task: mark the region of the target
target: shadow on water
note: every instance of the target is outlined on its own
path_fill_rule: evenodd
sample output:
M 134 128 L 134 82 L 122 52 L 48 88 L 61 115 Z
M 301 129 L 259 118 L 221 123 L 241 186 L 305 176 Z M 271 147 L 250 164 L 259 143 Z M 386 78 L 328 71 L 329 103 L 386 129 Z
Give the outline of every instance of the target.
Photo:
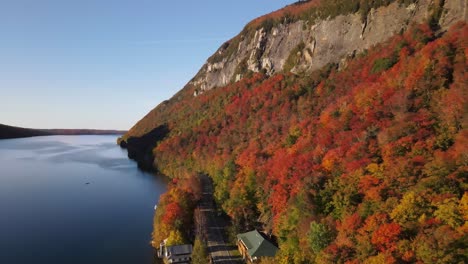
M 166 137 L 169 132 L 168 125 L 164 124 L 159 126 L 155 128 L 151 131 L 145 134 L 140 137 L 131 137 L 125 140 L 120 140 L 120 146 L 127 149 L 129 158 L 135 160 L 140 168 L 147 171 L 153 171 L 154 156 L 152 151 L 158 142 Z

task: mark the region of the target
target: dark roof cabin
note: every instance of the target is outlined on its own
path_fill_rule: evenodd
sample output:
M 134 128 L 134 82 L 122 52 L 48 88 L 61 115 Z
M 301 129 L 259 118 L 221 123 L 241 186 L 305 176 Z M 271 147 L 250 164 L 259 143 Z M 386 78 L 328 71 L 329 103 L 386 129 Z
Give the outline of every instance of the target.
M 278 248 L 269 241 L 260 233 L 256 230 L 254 230 L 249 232 L 236 235 L 238 240 L 237 244 L 240 252 L 244 259 L 246 259 L 252 263 L 256 262 L 259 258 L 264 257 L 275 257 Z
M 166 258 L 169 263 L 179 263 L 181 264 L 186 263 L 190 263 L 191 259 L 192 251 L 193 250 L 192 245 L 186 244 L 187 245 L 183 245 L 169 246 L 165 248 L 164 257 L 165 258 Z

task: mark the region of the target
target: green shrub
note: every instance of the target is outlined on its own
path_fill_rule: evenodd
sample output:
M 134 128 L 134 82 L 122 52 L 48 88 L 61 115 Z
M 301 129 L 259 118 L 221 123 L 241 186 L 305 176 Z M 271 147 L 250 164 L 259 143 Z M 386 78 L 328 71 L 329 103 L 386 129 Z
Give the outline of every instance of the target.
M 199 239 L 197 239 L 199 238 L 195 239 L 192 256 L 192 263 L 195 264 L 204 264 L 209 263 L 206 245 Z
M 302 41 L 293 49 L 292 49 L 283 67 L 283 70 L 286 72 L 290 72 L 297 64 L 305 47 L 305 43 Z
M 308 239 L 311 249 L 316 253 L 318 253 L 323 249 L 329 245 L 329 244 L 333 239 L 333 235 L 329 228 L 325 225 L 314 221 L 310 223 L 310 230 L 308 234 Z
M 378 73 L 389 69 L 394 65 L 396 64 L 397 60 L 396 56 L 393 56 L 389 58 L 381 58 L 376 60 L 372 68 L 372 73 Z

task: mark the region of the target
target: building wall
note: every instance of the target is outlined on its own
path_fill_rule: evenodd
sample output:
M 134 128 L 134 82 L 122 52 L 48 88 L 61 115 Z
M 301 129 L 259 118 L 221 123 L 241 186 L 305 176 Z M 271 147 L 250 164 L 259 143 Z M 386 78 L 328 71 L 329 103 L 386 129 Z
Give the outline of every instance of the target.
M 254 261 L 253 261 L 248 253 L 246 246 L 242 242 L 241 240 L 238 240 L 237 244 L 239 252 L 240 252 L 244 260 L 248 262 L 246 263 L 254 263 Z

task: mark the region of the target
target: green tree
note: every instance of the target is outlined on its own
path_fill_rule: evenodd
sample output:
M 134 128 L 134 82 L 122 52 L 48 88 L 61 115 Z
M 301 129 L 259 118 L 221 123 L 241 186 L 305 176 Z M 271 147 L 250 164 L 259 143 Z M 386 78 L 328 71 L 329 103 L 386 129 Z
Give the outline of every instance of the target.
M 318 223 L 314 221 L 310 223 L 310 230 L 308 234 L 308 238 L 310 246 L 315 253 L 318 253 L 323 249 L 329 245 L 329 244 L 333 239 L 333 235 L 330 229 L 324 224 Z
M 458 207 L 458 199 L 454 198 L 450 198 L 445 200 L 441 203 L 437 205 L 437 209 L 434 213 L 435 216 L 439 219 L 453 228 L 456 228 L 462 225 L 464 222 L 463 216 L 461 214 Z
M 195 239 L 192 256 L 192 263 L 195 264 L 205 264 L 209 262 L 208 259 L 207 250 L 205 245 L 199 238 Z
M 424 214 L 426 210 L 427 204 L 423 197 L 411 191 L 404 195 L 400 202 L 393 210 L 390 215 L 396 222 L 403 226 L 407 226 L 415 222 Z

